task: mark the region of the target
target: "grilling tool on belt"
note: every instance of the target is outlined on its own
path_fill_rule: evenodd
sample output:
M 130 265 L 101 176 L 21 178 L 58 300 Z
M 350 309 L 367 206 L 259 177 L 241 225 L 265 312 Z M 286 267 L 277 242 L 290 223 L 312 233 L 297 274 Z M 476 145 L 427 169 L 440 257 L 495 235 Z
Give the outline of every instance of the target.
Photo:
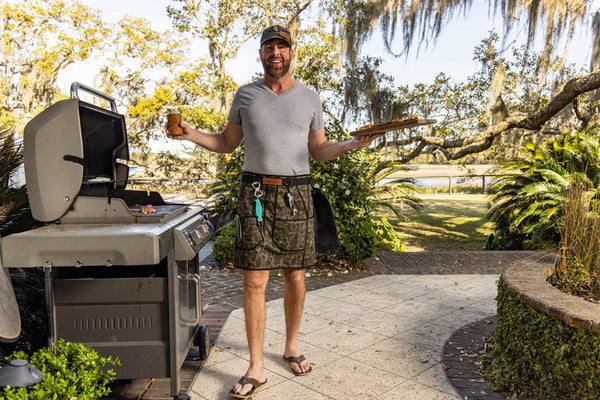
M 261 184 L 257 180 L 251 184 L 254 190 L 255 200 L 255 213 L 258 222 L 263 222 L 263 210 L 262 205 L 260 199 L 264 194 L 261 189 Z M 290 210 L 290 214 L 293 216 L 297 214 L 297 209 L 295 206 L 294 199 L 289 184 L 285 184 L 286 193 L 286 197 Z
M 260 189 L 261 185 L 257 180 L 256 182 L 252 183 L 252 188 L 254 189 L 255 203 L 255 213 L 257 220 L 258 227 L 263 240 L 263 247 L 264 245 L 264 229 L 263 212 L 263 208 L 260 199 L 265 193 Z

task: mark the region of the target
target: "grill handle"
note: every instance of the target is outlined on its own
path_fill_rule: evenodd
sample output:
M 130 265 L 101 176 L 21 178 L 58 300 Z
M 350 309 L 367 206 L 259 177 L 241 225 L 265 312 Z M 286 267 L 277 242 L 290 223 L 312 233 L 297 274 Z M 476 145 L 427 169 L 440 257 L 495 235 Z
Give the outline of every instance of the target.
M 71 94 L 71 98 L 79 99 L 79 95 L 77 91 L 82 90 L 87 92 L 109 102 L 112 112 L 116 113 L 118 112 L 117 108 L 116 99 L 93 88 L 78 82 L 73 82 L 70 90 Z
M 196 289 L 195 304 L 195 310 L 196 312 L 195 319 L 191 320 L 188 320 L 180 317 L 181 322 L 188 326 L 197 326 L 200 322 L 202 312 L 201 307 L 201 277 L 197 274 L 189 274 L 184 277 L 179 276 L 179 280 L 190 281 L 194 281 Z

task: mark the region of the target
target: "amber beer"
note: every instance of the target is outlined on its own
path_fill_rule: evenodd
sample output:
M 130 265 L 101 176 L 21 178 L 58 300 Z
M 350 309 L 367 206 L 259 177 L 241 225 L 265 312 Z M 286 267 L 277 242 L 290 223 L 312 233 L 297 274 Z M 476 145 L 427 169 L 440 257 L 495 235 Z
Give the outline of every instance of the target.
M 178 111 L 172 111 L 168 113 L 167 118 L 167 129 L 170 135 L 177 136 L 183 135 L 183 131 L 179 124 L 182 120 L 181 115 Z

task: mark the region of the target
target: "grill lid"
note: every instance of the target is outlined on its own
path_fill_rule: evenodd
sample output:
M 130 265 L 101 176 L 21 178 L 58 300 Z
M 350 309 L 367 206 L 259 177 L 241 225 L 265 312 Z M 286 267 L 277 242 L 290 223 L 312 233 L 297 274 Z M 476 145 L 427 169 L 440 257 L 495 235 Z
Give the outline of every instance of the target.
M 116 103 L 113 98 L 76 82 L 71 87 L 71 99 L 60 101 L 52 105 L 33 118 L 26 126 L 24 132 L 24 162 L 29 201 L 33 216 L 36 220 L 48 222 L 58 219 L 66 213 L 79 193 L 83 182 L 93 184 L 104 185 L 109 189 L 120 189 L 126 186 L 128 175 L 128 165 L 118 163 L 118 159 L 129 160 L 127 137 L 124 116 L 117 113 Z M 110 111 L 79 100 L 78 89 L 84 90 L 109 102 L 111 106 Z

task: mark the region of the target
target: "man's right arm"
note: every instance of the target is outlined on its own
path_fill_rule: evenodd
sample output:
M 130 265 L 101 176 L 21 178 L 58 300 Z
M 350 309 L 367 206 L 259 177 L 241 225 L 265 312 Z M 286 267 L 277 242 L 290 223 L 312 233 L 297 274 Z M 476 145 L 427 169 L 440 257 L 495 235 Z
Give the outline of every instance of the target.
M 182 122 L 180 125 L 183 130 L 183 135 L 177 136 L 168 135 L 170 138 L 178 140 L 187 140 L 197 144 L 202 147 L 210 151 L 221 153 L 232 153 L 240 144 L 243 137 L 242 126 L 229 122 L 225 128 L 221 133 L 211 134 L 199 131 Z

